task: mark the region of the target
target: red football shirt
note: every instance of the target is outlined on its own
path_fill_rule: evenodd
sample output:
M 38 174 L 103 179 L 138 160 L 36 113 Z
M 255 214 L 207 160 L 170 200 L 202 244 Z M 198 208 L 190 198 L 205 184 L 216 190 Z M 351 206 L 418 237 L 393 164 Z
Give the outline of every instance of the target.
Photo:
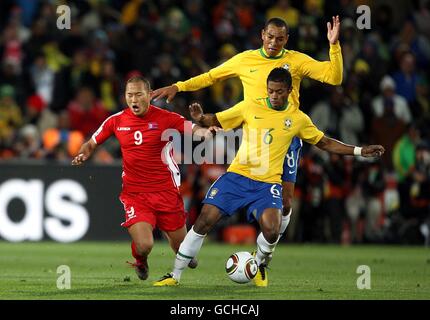
M 171 141 L 162 141 L 163 132 L 168 129 L 174 129 L 178 131 L 182 134 L 186 132 L 191 134 L 192 130 L 192 123 L 180 115 L 154 106 L 150 105 L 146 114 L 142 117 L 135 116 L 129 108 L 128 108 L 107 118 L 93 135 L 92 138 L 99 146 L 112 135 L 116 136 L 120 143 L 123 161 L 123 171 L 122 175 L 123 183 L 123 191 L 128 192 L 150 192 L 161 191 L 173 188 L 177 190 L 180 184 L 180 173 L 177 165 L 173 158 L 173 147 Z

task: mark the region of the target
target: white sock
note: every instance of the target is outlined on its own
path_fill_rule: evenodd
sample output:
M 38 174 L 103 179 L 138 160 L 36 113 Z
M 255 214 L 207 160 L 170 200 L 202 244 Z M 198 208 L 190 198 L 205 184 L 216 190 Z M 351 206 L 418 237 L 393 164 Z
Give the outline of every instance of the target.
M 279 235 L 277 242 L 278 242 L 286 230 L 287 227 L 290 221 L 292 210 L 291 208 L 287 216 L 282 215 L 282 219 L 281 224 Z
M 263 234 L 261 231 L 259 235 L 257 238 L 257 248 L 256 259 L 257 265 L 259 265 L 266 260 L 267 257 L 272 254 L 272 253 L 275 249 L 277 242 L 277 240 L 275 243 L 271 244 L 265 239 Z
M 172 273 L 174 278 L 179 281 L 183 271 L 188 265 L 192 258 L 196 256 L 200 249 L 203 243 L 204 239 L 206 235 L 202 235 L 195 232 L 194 233 L 193 226 L 188 232 L 186 236 L 182 242 L 176 255 L 174 266 Z

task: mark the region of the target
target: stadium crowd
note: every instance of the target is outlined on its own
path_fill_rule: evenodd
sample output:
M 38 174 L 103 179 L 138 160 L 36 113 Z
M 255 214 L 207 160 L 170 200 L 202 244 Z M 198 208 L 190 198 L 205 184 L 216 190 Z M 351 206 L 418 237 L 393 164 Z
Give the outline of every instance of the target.
M 423 243 L 430 233 L 430 0 L 401 1 L 317 0 L 255 0 L 180 1 L 118 0 L 59 1 L 25 0 L 1 0 L 0 5 L 0 159 L 40 159 L 69 162 L 81 145 L 99 126 L 106 117 L 122 109 L 126 104 L 123 96 L 125 80 L 134 75 L 141 74 L 149 79 L 153 88 L 160 88 L 205 72 L 241 51 L 261 47 L 260 32 L 267 18 L 281 17 L 289 24 L 290 34 L 287 48 L 305 53 L 318 60 L 328 60 L 328 45 L 326 37 L 326 22 L 337 13 L 341 19 L 340 41 L 344 63 L 343 84 L 334 88 L 308 79 L 302 81 L 300 97 L 301 109 L 310 115 L 315 124 L 329 135 L 350 144 L 381 144 L 387 149 L 381 161 L 370 162 L 360 158 L 344 158 L 324 153 L 313 147 L 305 146 L 299 168 L 292 222 L 287 232 L 287 241 L 311 241 L 345 243 L 383 242 L 390 243 Z M 242 99 L 242 87 L 239 79 L 229 79 L 204 90 L 177 95 L 174 102 L 156 101 L 156 105 L 179 113 L 189 118 L 187 106 L 193 101 L 202 102 L 206 112 L 214 113 L 232 106 Z M 202 165 L 181 165 L 182 177 L 181 191 L 192 221 L 199 210 L 201 201 L 212 182 L 226 170 L 227 165 L 206 163 Z M 92 161 L 99 163 L 111 163 L 120 158 L 119 145 L 113 141 L 98 150 Z M 371 29 L 361 29 L 356 26 L 356 9 L 361 3 L 371 7 Z M 56 8 L 65 3 L 72 8 L 71 29 L 58 29 Z

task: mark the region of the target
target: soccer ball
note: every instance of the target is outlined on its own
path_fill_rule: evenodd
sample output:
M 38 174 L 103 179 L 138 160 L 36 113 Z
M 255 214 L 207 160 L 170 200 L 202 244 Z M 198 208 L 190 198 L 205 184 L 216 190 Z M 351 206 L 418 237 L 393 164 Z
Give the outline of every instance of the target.
M 256 261 L 252 255 L 248 252 L 238 252 L 231 255 L 228 259 L 226 263 L 226 271 L 229 278 L 233 281 L 237 283 L 246 283 L 250 281 L 250 280 L 254 278 L 257 272 L 258 268 Z

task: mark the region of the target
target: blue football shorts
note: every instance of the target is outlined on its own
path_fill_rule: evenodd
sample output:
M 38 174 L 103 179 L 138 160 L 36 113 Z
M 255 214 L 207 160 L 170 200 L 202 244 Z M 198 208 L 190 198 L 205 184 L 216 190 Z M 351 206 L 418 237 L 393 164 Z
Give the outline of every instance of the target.
M 268 208 L 274 208 L 282 210 L 282 186 L 277 183 L 269 183 L 257 181 L 232 172 L 227 172 L 218 178 L 209 189 L 203 201 L 204 204 L 210 204 L 216 206 L 221 210 L 221 214 L 225 216 L 231 216 L 240 209 L 246 208 L 247 212 L 247 219 L 250 223 L 255 220 L 258 221 L 264 210 Z

